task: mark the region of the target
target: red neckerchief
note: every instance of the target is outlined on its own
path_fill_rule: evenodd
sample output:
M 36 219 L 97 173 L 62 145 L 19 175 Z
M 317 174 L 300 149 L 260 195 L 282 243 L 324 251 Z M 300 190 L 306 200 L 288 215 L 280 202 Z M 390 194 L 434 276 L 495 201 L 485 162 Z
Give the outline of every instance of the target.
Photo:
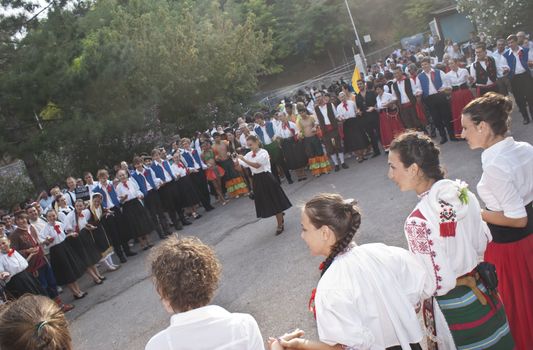
M 111 193 L 112 189 L 112 185 L 110 184 L 108 184 L 107 187 L 107 192 L 110 193 Z
M 81 212 L 77 214 L 79 218 L 83 218 L 84 216 L 82 212 Z
M 252 158 L 255 158 L 256 157 L 256 153 L 254 150 L 252 153 Z
M 7 253 L 8 257 L 12 257 L 14 255 L 15 251 L 15 249 L 11 248 L 10 248 Z
M 127 182 L 123 182 L 125 183 L 122 183 L 126 189 L 130 189 L 129 188 L 127 184 Z
M 285 124 L 284 122 L 282 126 L 283 130 L 285 130 L 289 127 L 289 123 L 287 121 Z
M 431 71 L 431 80 L 433 84 L 435 81 L 435 71 Z
M 54 227 L 55 232 L 58 234 L 62 233 L 61 232 L 61 230 L 59 224 L 55 224 Z
M 348 111 L 348 105 L 346 101 L 344 101 L 343 104 L 342 104 L 346 111 Z
M 312 291 L 310 299 L 308 305 L 309 311 L 313 312 L 315 318 L 316 320 L 315 296 L 316 298 L 316 289 L 315 287 Z M 322 271 L 324 268 L 324 262 L 322 262 L 319 266 L 319 270 Z

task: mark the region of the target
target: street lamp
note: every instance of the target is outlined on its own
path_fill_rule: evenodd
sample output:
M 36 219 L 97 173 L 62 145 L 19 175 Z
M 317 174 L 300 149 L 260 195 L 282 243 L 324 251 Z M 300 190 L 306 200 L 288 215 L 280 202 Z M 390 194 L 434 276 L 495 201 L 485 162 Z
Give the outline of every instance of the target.
M 346 7 L 355 33 L 357 43 L 362 60 L 365 67 L 366 69 L 367 63 L 366 58 L 363 49 L 362 44 L 357 31 L 353 17 L 347 0 L 345 0 Z

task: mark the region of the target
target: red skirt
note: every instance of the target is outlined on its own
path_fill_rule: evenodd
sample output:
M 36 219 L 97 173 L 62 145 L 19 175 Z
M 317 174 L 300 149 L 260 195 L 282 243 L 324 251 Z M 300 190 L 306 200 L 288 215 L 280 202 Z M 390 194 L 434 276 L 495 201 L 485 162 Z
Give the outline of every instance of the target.
M 516 346 L 516 350 L 520 350 L 533 349 L 533 233 L 528 236 L 518 241 L 510 243 L 489 243 L 485 255 L 485 261 L 495 264 L 499 282 L 498 288 L 505 308 L 512 335 L 515 341 Z
M 416 105 L 416 109 L 417 115 L 419 119 L 423 124 L 423 125 L 427 125 L 427 119 L 425 115 L 424 106 L 423 106 L 421 101 L 417 101 Z
M 380 119 L 380 129 L 381 141 L 383 146 L 386 151 L 389 147 L 393 139 L 400 134 L 404 132 L 404 129 L 399 117 L 398 111 L 390 113 L 384 110 L 379 113 Z
M 463 108 L 471 101 L 475 98 L 470 90 L 471 89 L 458 89 L 460 90 L 453 91 L 451 97 L 451 101 L 452 117 L 455 137 L 460 138 L 462 133 L 462 129 L 461 118 Z

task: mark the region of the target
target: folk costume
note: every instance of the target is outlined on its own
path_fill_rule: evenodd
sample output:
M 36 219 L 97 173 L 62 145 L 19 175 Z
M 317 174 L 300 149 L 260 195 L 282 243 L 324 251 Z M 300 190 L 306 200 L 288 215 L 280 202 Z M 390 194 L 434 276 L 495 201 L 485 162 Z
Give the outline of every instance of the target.
M 417 77 L 416 87 L 418 91 L 422 91 L 422 99 L 429 111 L 433 119 L 435 126 L 438 130 L 441 137 L 441 144 L 448 140 L 446 133 L 447 130 L 449 138 L 453 140 L 455 139 L 451 116 L 451 111 L 450 104 L 445 93 L 438 90 L 442 88 L 449 88 L 449 84 L 443 72 L 437 69 L 433 69 L 428 73 L 422 71 Z
M 423 340 L 423 334 L 415 310 L 419 304 L 424 288 L 426 271 L 407 250 L 396 247 L 390 247 L 380 243 L 357 246 L 353 245 L 345 252 L 336 257 L 320 279 L 314 297 L 314 308 L 320 341 L 331 345 L 342 344 L 348 349 L 399 349 L 403 350 L 422 349 L 418 343 Z
M 298 134 L 297 125 L 291 121 L 282 124 L 275 130 L 275 134 L 280 140 L 283 157 L 285 158 L 289 170 L 296 170 L 304 168 L 308 162 L 307 156 L 305 152 L 305 146 L 302 140 L 298 138 Z
M 90 230 L 86 227 L 91 215 L 90 210 L 86 209 L 79 213 L 75 211 L 71 212 L 67 217 L 64 227 L 66 232 L 70 233 L 74 232 L 79 235 L 75 237 L 69 234 L 67 240 L 74 252 L 79 258 L 81 265 L 80 265 L 84 270 L 97 264 L 101 260 L 102 256 L 92 237 Z
M 218 164 L 222 167 L 224 174 L 222 179 L 227 193 L 230 198 L 235 198 L 240 196 L 245 195 L 249 192 L 246 183 L 243 178 L 240 174 L 235 168 L 235 164 L 233 159 L 232 159 L 228 150 L 228 144 L 224 140 L 218 148 L 219 152 L 218 159 Z
M 286 178 L 290 184 L 292 182 L 292 178 L 282 153 L 280 146 L 278 142 L 274 140 L 275 136 L 275 127 L 273 122 L 269 121 L 265 121 L 263 126 L 256 124 L 254 128 L 255 133 L 261 142 L 262 146 L 268 153 L 270 157 L 271 171 L 275 178 L 280 182 L 280 178 L 278 172 L 278 165 L 282 168 Z
M 28 263 L 24 257 L 20 254 L 15 249 L 11 248 L 7 253 L 0 253 L 0 271 L 9 273 L 10 275 L 6 280 L 6 290 L 11 297 L 16 299 L 25 294 L 30 294 L 47 296 L 47 294 L 33 274 L 28 271 Z
M 427 329 L 431 333 L 429 349 L 435 349 L 435 340 L 439 349 L 513 349 L 514 345 L 502 304 L 496 290 L 496 283 L 489 283 L 495 279 L 487 279 L 479 259 L 484 253 L 491 236 L 488 228 L 481 218 L 479 204 L 476 197 L 469 191 L 465 183 L 445 179 L 436 182 L 429 191 L 419 195 L 420 201 L 407 219 L 404 228 L 410 250 L 426 269 L 425 298 L 423 311 Z
M 392 89 L 397 101 L 399 102 L 399 109 L 401 121 L 403 125 L 406 129 L 424 130 L 425 120 L 419 117 L 419 109 L 415 92 L 416 86 L 414 80 L 413 80 L 405 76 L 400 80 L 395 81 L 392 86 Z
M 503 55 L 507 60 L 510 70 L 508 75 L 510 80 L 514 98 L 526 124 L 530 122 L 530 117 L 533 117 L 533 79 L 529 70 L 528 61 L 533 60 L 533 59 L 528 56 L 533 56 L 533 52 L 530 52 L 529 48 L 518 47 L 516 51 L 513 51 L 510 47 L 505 51 Z M 528 113 L 527 106 L 529 106 L 529 115 Z
M 311 115 L 307 114 L 306 118 L 301 118 L 300 122 L 301 137 L 303 137 L 304 148 L 308 159 L 308 166 L 313 176 L 319 176 L 331 172 L 332 168 L 328 158 L 325 154 L 320 140 L 316 134 L 316 129 L 317 123 L 315 118 Z
M 511 332 L 516 343 L 516 350 L 524 350 L 533 348 L 533 218 L 533 180 L 531 176 L 533 172 L 533 146 L 524 142 L 516 142 L 511 136 L 486 149 L 482 154 L 482 163 L 483 173 L 477 187 L 479 195 L 485 204 L 488 210 L 503 212 L 506 217 L 513 218 L 527 217 L 527 225 L 523 228 L 514 228 L 488 224 L 494 240 L 489 244 L 485 254 L 485 260 L 495 265 L 500 285 L 499 291 L 508 316 Z
M 269 153 L 264 149 L 260 149 L 256 152 L 250 151 L 244 156 L 246 160 L 262 165 L 258 168 L 252 167 L 240 159 L 239 164 L 250 169 L 253 175 L 254 191 L 254 200 L 256 212 L 258 218 L 267 218 L 283 212 L 292 206 L 284 191 L 274 177 L 271 171 L 271 166 Z
M 388 107 L 386 106 L 397 101 L 393 94 L 384 92 L 376 97 L 380 120 L 380 130 L 381 142 L 385 151 L 388 151 L 391 143 L 394 138 L 404 132 L 404 127 L 400 120 L 399 111 L 396 105 Z
M 336 168 L 338 168 L 339 162 L 344 165 L 344 153 L 339 132 L 339 127 L 337 121 L 337 116 L 335 107 L 330 103 L 322 106 L 316 105 L 315 108 L 315 112 L 318 120 L 322 135 L 322 142 L 324 145 L 329 156 L 331 157 Z
M 167 213 L 175 229 L 179 229 L 182 227 L 181 223 L 178 219 L 177 213 L 181 209 L 176 207 L 175 202 L 175 198 L 176 194 L 175 189 L 173 186 L 173 182 L 175 178 L 172 172 L 170 164 L 168 161 L 164 160 L 157 161 L 153 159 L 151 166 L 150 166 L 156 176 L 161 182 L 160 186 L 157 191 L 159 192 L 162 204 L 164 209 Z
M 171 166 L 172 174 L 176 177 L 176 185 L 178 193 L 181 203 L 184 208 L 188 208 L 193 207 L 200 204 L 200 200 L 193 183 L 188 174 L 188 169 L 185 164 L 181 161 L 177 162 L 173 162 Z
M 67 242 L 67 237 L 65 234 L 63 223 L 57 221 L 53 224 L 47 223 L 44 229 L 39 233 L 39 238 L 41 242 L 45 242 L 49 237 L 53 238 L 52 242 L 48 245 L 50 252 L 50 264 L 57 281 L 58 285 L 65 285 L 76 282 L 85 272 L 86 267 L 81 264 L 81 260 L 75 253 L 71 247 Z
M 143 198 L 143 194 L 139 189 L 135 181 L 130 178 L 125 182 L 120 182 L 117 186 L 116 190 L 119 198 L 122 202 L 123 215 L 130 224 L 131 234 L 133 238 L 141 237 L 149 234 L 153 231 L 154 227 L 149 214 L 139 198 Z M 125 197 L 125 199 L 121 198 Z
M 353 101 L 347 97 L 347 100 L 339 104 L 336 109 L 337 115 L 342 122 L 343 128 L 344 139 L 343 147 L 345 153 L 354 152 L 364 150 L 368 147 L 369 143 L 368 137 L 365 133 L 361 117 L 357 116 L 357 107 L 354 101 Z
M 446 74 L 446 78 L 451 86 L 452 88 L 451 103 L 452 117 L 452 121 L 454 129 L 454 134 L 456 138 L 460 138 L 462 133 L 461 117 L 463 108 L 471 101 L 475 98 L 469 88 L 468 81 L 469 75 L 468 70 L 461 68 L 457 68 L 457 70 L 452 70 Z
M 196 150 L 180 149 L 181 156 L 189 170 L 190 177 L 193 183 L 200 198 L 201 203 L 206 211 L 212 210 L 213 208 L 210 203 L 210 197 L 209 193 L 207 180 L 205 174 L 205 170 L 207 167 L 202 161 L 200 156 Z
M 377 103 L 376 98 L 376 93 L 365 89 L 359 92 L 356 96 L 356 102 L 358 109 L 363 113 L 361 118 L 366 134 L 367 134 L 373 149 L 374 155 L 379 155 L 380 151 L 378 143 L 380 134 L 379 115 L 377 110 L 368 111 L 368 109 L 372 107 L 376 108 Z
M 473 64 L 473 69 L 471 69 L 472 75 L 475 81 L 477 92 L 477 96 L 479 97 L 490 91 L 499 92 L 496 84 L 497 78 L 497 69 L 496 65 L 495 60 L 492 56 L 487 56 L 482 62 L 478 58 Z

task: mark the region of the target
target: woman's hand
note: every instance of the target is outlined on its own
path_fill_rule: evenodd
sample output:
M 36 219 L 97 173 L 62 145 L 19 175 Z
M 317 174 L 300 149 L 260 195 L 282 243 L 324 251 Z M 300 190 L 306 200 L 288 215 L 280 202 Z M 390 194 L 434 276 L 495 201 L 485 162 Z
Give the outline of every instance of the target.
M 8 278 L 9 278 L 10 274 L 9 272 L 0 272 L 0 279 L 5 280 Z
M 268 342 L 270 350 L 296 349 L 302 349 L 303 347 L 304 341 L 301 337 L 305 335 L 304 331 L 299 329 L 294 330 L 294 331 L 287 333 L 282 336 L 278 338 L 269 338 Z
M 240 154 L 238 154 L 237 157 L 237 159 L 242 160 L 244 160 L 244 156 Z
M 91 224 L 86 224 L 86 228 L 89 230 L 95 230 L 96 228 L 97 227 Z

